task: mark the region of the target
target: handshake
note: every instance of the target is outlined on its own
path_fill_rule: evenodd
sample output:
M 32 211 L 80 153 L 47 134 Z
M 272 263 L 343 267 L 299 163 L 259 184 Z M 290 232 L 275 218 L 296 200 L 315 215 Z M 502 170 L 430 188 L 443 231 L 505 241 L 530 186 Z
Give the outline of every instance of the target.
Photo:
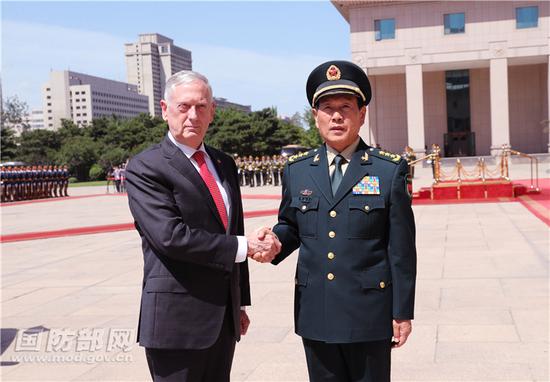
M 253 233 L 246 236 L 248 244 L 247 256 L 261 263 L 271 262 L 281 250 L 282 245 L 275 234 L 267 227 L 263 227 L 254 231 Z

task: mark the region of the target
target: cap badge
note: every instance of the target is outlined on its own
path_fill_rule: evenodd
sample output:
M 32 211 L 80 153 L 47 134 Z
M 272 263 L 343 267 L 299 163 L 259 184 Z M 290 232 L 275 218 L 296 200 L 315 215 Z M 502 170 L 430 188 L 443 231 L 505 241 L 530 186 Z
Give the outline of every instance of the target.
M 336 66 L 334 65 L 332 65 L 327 69 L 326 76 L 329 81 L 339 80 L 341 77 L 341 73 L 340 69 Z

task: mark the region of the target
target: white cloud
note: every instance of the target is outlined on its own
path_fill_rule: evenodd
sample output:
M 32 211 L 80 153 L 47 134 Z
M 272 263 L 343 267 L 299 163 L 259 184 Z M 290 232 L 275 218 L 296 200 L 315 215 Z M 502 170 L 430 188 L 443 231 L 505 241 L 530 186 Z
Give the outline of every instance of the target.
M 5 96 L 17 94 L 22 99 L 27 101 L 32 108 L 41 105 L 41 87 L 47 80 L 49 71 L 69 69 L 75 71 L 121 81 L 126 81 L 126 71 L 124 59 L 124 43 L 134 41 L 138 36 L 132 36 L 126 39 L 106 33 L 54 26 L 19 22 L 5 20 L 2 24 L 2 80 L 3 92 Z M 243 104 L 250 104 L 254 110 L 276 105 L 281 115 L 290 115 L 297 111 L 302 111 L 307 102 L 305 96 L 305 83 L 310 70 L 328 58 L 323 55 L 318 56 L 302 55 L 273 55 L 256 52 L 250 50 L 191 43 L 184 47 L 192 51 L 194 69 L 204 74 L 211 80 L 215 95 Z

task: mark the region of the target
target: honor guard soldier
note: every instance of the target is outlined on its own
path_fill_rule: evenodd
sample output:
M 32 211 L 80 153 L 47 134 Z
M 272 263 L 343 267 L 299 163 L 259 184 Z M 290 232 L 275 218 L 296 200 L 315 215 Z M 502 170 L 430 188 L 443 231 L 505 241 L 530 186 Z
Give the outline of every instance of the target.
M 256 186 L 262 186 L 262 175 L 261 171 L 262 164 L 260 158 L 256 156 L 253 164 L 253 168 L 255 181 Z
M 68 196 L 68 192 L 69 178 L 70 176 L 69 172 L 68 167 L 67 165 L 64 165 L 62 169 L 62 196 Z
M 0 166 L 0 186 L 1 198 L 1 202 L 5 202 L 7 200 L 6 177 L 6 167 L 2 166 Z
M 254 187 L 254 161 L 251 155 L 247 158 L 246 165 L 246 175 L 247 183 L 251 186 L 249 187 Z
M 277 225 L 272 229 L 282 243 L 282 251 L 272 262 L 278 264 L 299 248 L 295 282 L 295 331 L 303 339 L 310 381 L 367 382 L 390 382 L 390 348 L 403 346 L 410 332 L 414 305 L 416 269 L 415 226 L 410 197 L 407 191 L 408 163 L 397 155 L 368 146 L 359 136 L 359 131 L 365 120 L 366 108 L 371 98 L 371 88 L 365 72 L 354 63 L 343 61 L 329 61 L 315 68 L 307 80 L 307 97 L 320 134 L 325 142 L 321 147 L 290 157 L 283 173 L 283 193 Z
M 262 156 L 261 161 L 261 170 L 263 186 L 267 186 L 266 185 L 271 183 L 270 174 L 270 164 L 266 156 Z
M 270 172 L 272 177 L 273 183 L 274 186 L 278 186 L 280 178 L 279 177 L 279 166 L 278 162 L 277 155 L 273 155 L 271 158 L 270 163 Z

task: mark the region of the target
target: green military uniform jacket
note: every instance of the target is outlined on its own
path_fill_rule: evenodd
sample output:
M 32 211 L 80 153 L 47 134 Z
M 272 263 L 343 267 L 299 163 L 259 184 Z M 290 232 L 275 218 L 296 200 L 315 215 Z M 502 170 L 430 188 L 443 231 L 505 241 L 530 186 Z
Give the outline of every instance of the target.
M 408 165 L 400 156 L 369 147 L 361 140 L 348 166 L 336 195 L 332 195 L 325 145 L 289 159 L 283 174 L 283 194 L 277 224 L 273 229 L 283 245 L 282 250 L 272 263 L 278 264 L 300 247 L 296 271 L 295 302 L 295 329 L 297 334 L 305 338 L 332 343 L 350 343 L 389 339 L 392 335 L 392 319 L 413 319 L 416 270 L 415 225 L 407 183 Z

